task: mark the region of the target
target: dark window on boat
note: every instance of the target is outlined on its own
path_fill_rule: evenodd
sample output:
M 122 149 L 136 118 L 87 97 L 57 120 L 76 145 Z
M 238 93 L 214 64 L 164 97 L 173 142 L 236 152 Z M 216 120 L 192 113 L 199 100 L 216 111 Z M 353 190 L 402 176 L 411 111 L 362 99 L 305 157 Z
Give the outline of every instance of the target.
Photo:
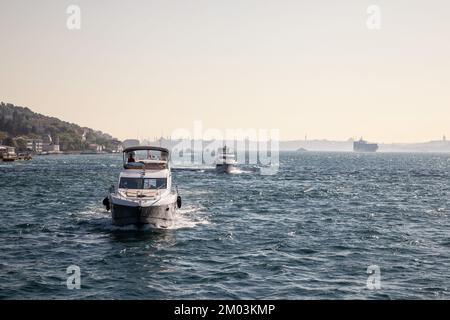
M 167 187 L 167 179 L 165 178 L 120 178 L 119 188 L 128 189 L 166 189 Z
M 130 189 L 142 189 L 143 179 L 141 178 L 121 178 L 120 181 L 119 188 Z
M 143 189 L 163 189 L 167 188 L 167 179 L 165 178 L 144 178 Z

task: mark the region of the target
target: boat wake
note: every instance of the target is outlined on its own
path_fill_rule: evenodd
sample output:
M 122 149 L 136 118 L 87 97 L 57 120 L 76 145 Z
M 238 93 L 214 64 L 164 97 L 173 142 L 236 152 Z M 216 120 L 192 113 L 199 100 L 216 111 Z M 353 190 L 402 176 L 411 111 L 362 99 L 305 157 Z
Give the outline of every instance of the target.
M 199 172 L 201 173 L 214 171 L 215 169 L 214 167 L 200 166 L 178 166 L 176 167 L 172 167 L 171 170 L 173 172 L 195 172 Z
M 210 223 L 210 222 L 205 215 L 200 212 L 202 208 L 198 207 L 188 206 L 182 209 L 178 209 L 175 214 L 175 220 L 173 226 L 166 228 L 151 225 L 135 226 L 137 225 L 117 226 L 113 225 L 111 215 L 112 214 L 100 206 L 92 206 L 81 212 L 71 213 L 69 215 L 74 218 L 77 224 L 82 225 L 87 225 L 87 226 L 106 231 L 145 231 L 158 229 L 159 230 L 173 230 L 193 228 L 199 225 L 205 225 Z
M 201 208 L 199 207 L 188 206 L 188 207 L 181 209 L 176 210 L 176 217 L 174 225 L 167 229 L 178 229 L 193 228 L 197 226 L 197 225 L 201 225 L 210 224 L 210 221 L 204 216 L 206 215 L 201 214 Z
M 235 167 L 228 173 L 231 174 L 257 174 L 260 172 L 260 168 L 258 167 L 244 167 L 246 168 L 239 167 Z
M 248 173 L 251 171 L 247 171 L 237 168 L 232 169 L 230 172 L 229 170 L 229 174 L 237 174 Z

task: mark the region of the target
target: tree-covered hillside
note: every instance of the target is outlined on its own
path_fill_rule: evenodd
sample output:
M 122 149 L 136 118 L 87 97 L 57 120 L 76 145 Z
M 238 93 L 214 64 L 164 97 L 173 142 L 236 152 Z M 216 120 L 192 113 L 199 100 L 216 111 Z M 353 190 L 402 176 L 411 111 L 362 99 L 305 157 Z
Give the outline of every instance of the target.
M 88 148 L 89 144 L 97 144 L 105 146 L 106 149 L 115 149 L 119 141 L 108 134 L 88 128 L 80 126 L 57 119 L 57 118 L 45 116 L 34 112 L 27 108 L 12 105 L 12 104 L 0 102 L 0 140 L 11 140 L 18 137 L 40 139 L 50 136 L 53 141 L 59 141 L 62 150 L 84 150 Z

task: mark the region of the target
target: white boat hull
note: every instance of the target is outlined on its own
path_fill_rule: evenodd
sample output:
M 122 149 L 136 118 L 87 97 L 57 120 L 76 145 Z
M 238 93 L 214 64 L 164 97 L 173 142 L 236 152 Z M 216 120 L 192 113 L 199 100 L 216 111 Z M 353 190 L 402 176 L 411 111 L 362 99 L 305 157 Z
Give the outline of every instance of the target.
M 217 164 L 216 167 L 216 172 L 221 173 L 226 173 L 230 174 L 231 173 L 235 170 L 236 170 L 236 166 L 233 164 Z
M 118 226 L 133 225 L 151 225 L 160 228 L 168 228 L 172 227 L 174 223 L 177 204 L 177 199 L 176 194 L 165 201 L 141 201 L 129 200 L 121 198 L 117 198 L 111 195 L 109 200 L 110 200 L 113 224 Z

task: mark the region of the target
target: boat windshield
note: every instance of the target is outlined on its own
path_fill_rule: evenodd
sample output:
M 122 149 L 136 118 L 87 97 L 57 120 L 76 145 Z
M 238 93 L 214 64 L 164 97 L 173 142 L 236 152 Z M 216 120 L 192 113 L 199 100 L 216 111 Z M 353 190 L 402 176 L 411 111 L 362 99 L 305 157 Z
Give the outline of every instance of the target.
M 136 150 L 138 151 L 134 151 L 127 154 L 127 162 L 131 162 L 143 160 L 154 160 L 167 161 L 167 155 L 160 152 L 161 151 L 149 150 Z M 134 159 L 131 161 L 129 160 Z
M 128 189 L 142 189 L 146 190 L 153 189 L 166 189 L 167 187 L 167 179 L 165 178 L 126 178 L 124 177 L 120 179 L 119 188 Z

